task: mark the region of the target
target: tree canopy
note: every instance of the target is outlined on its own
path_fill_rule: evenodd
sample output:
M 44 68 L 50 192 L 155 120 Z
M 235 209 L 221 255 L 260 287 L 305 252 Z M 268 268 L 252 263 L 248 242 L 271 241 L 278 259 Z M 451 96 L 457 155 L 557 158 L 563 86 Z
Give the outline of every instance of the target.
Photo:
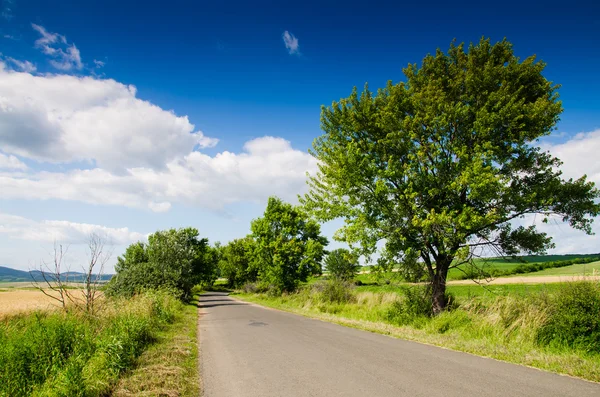
M 322 222 L 344 217 L 346 223 L 336 234 L 336 238 L 354 245 L 367 257 L 375 252 L 379 241 L 385 242 L 380 261 L 401 263 L 405 270 L 424 268 L 432 287 L 432 304 L 436 314 L 445 307 L 445 282 L 449 268 L 470 261 L 484 249 L 503 255 L 514 255 L 518 253 L 542 253 L 552 246 L 551 238 L 532 225 L 519 225 L 519 219 L 531 214 L 539 214 L 544 221 L 553 216 L 587 233 L 591 233 L 591 223 L 600 210 L 598 203 L 599 191 L 584 176 L 575 180 L 562 178 L 559 159 L 540 149 L 536 140 L 550 134 L 558 121 L 562 109 L 557 87 L 543 76 L 544 64 L 533 56 L 522 60 L 515 56 L 511 44 L 506 40 L 493 44 L 484 39 L 469 46 L 451 44 L 447 53 L 438 49 L 434 55 L 427 55 L 420 66 L 413 64 L 403 69 L 407 81 L 394 84 L 390 82 L 375 94 L 366 87 L 360 96 L 355 88 L 350 96 L 322 109 L 321 122 L 324 133 L 314 141 L 311 153 L 319 160 L 319 172 L 309 178 L 310 191 L 301 199 L 306 208 Z
M 307 280 L 310 275 L 321 273 L 321 261 L 324 254 L 324 248 L 328 243 L 327 239 L 320 235 L 320 226 L 316 221 L 309 219 L 306 213 L 300 208 L 284 202 L 275 197 L 270 197 L 263 217 L 253 220 L 251 224 L 252 236 L 256 243 L 254 258 L 261 280 L 272 285 L 280 291 L 293 291 L 297 286 L 298 282 Z
M 107 294 L 130 296 L 145 289 L 171 289 L 185 299 L 191 297 L 192 288 L 199 283 L 212 284 L 216 277 L 216 267 L 218 259 L 214 249 L 210 247 L 206 238 L 200 238 L 198 230 L 194 228 L 183 228 L 159 231 L 149 236 L 147 244 L 139 242 L 129 246 L 122 257 L 119 257 L 115 268 L 116 274 L 111 280 L 107 288 Z
M 220 273 L 221 277 L 227 278 L 229 287 L 233 287 L 238 288 L 249 282 L 253 282 L 257 280 L 258 276 L 258 269 L 253 260 L 253 256 L 255 248 L 255 243 L 253 239 L 249 237 L 239 239 L 235 239 L 221 248 L 221 254 L 219 263 Z

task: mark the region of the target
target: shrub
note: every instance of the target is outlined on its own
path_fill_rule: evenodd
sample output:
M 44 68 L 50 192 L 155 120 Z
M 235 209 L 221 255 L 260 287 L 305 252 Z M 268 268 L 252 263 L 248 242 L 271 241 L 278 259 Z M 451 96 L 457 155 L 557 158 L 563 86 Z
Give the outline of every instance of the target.
M 360 268 L 357 257 L 348 250 L 342 248 L 331 251 L 325 260 L 326 269 L 334 279 L 335 278 L 346 281 L 354 278 Z
M 264 282 L 250 282 L 244 284 L 241 288 L 244 293 L 257 293 L 255 294 L 265 293 L 271 296 L 280 296 L 282 292 L 275 286 L 271 284 Z
M 402 289 L 403 299 L 393 302 L 391 306 L 387 311 L 385 315 L 386 320 L 399 325 L 414 324 L 415 321 L 422 320 L 433 315 L 433 310 L 431 296 L 431 290 L 429 286 L 415 286 Z
M 356 300 L 353 289 L 353 285 L 351 283 L 335 279 L 324 282 L 313 284 L 312 291 L 320 302 L 329 303 L 350 303 Z
M 550 299 L 549 316 L 547 321 L 540 329 L 537 336 L 538 342 L 543 345 L 558 346 L 568 346 L 590 352 L 600 353 L 600 282 L 579 282 L 567 283 Z

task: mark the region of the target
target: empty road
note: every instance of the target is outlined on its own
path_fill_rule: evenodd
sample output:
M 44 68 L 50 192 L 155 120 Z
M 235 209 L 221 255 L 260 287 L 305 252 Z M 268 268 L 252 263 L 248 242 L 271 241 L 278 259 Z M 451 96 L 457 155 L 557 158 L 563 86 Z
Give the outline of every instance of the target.
M 525 367 L 510 364 L 349 328 L 236 301 L 221 293 L 206 293 L 200 299 L 200 334 L 202 373 L 205 397 L 330 396 L 404 396 L 453 397 L 522 396 L 567 397 L 600 396 L 600 385 Z

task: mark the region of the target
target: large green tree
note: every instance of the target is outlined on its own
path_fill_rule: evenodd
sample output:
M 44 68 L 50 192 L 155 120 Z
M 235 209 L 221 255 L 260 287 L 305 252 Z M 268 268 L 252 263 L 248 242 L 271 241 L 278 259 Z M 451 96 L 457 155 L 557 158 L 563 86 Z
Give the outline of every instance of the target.
M 119 257 L 115 266 L 116 274 L 111 280 L 107 288 L 107 294 L 130 296 L 145 289 L 154 289 L 167 288 L 178 292 L 181 298 L 186 299 L 191 297 L 192 288 L 199 283 L 211 284 L 215 280 L 218 257 L 214 248 L 210 247 L 206 238 L 200 238 L 198 230 L 194 228 L 184 228 L 159 231 L 149 236 L 147 244 L 139 242 L 131 245 L 127 248 L 123 256 Z
M 514 55 L 512 45 L 506 40 L 492 45 L 488 39 L 467 47 L 453 43 L 447 53 L 440 50 L 425 57 L 421 65 L 412 64 L 403 70 L 407 81 L 389 85 L 373 94 L 366 88 L 359 96 L 356 87 L 350 96 L 322 109 L 321 123 L 324 134 L 314 141 L 312 153 L 319 161 L 319 171 L 309 179 L 310 191 L 302 200 L 308 209 L 322 221 L 341 217 L 346 219 L 336 238 L 355 245 L 367 256 L 375 252 L 378 241 L 384 242 L 382 261 L 401 263 L 408 273 L 424 268 L 431 284 L 433 310 L 437 313 L 444 309 L 446 280 L 449 268 L 470 261 L 484 249 L 498 254 L 541 253 L 553 246 L 549 237 L 532 226 L 517 226 L 516 220 L 530 214 L 539 214 L 544 221 L 553 215 L 590 235 L 593 218 L 600 212 L 598 203 L 599 191 L 583 176 L 576 180 L 561 178 L 560 160 L 538 148 L 537 139 L 550 134 L 559 119 L 562 108 L 557 91 L 558 87 L 547 80 L 542 73 L 546 65 L 532 56 L 522 60 Z
M 321 273 L 321 261 L 324 254 L 324 248 L 328 243 L 327 239 L 320 235 L 320 226 L 316 221 L 309 219 L 306 213 L 300 208 L 284 202 L 275 197 L 270 197 L 263 217 L 253 220 L 251 224 L 252 236 L 256 243 L 254 251 L 254 260 L 259 272 L 260 280 L 269 283 L 280 291 L 293 291 L 300 281 L 306 281 L 309 275 Z
M 256 281 L 258 277 L 258 270 L 254 263 L 254 259 L 255 243 L 253 239 L 248 237 L 233 240 L 221 248 L 221 252 L 219 264 L 220 274 L 221 277 L 227 278 L 229 287 L 240 287 L 246 283 Z

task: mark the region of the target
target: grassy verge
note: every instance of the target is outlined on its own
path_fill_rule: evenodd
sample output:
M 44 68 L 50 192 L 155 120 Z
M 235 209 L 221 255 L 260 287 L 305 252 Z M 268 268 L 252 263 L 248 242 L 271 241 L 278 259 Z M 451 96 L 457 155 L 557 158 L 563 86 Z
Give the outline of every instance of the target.
M 596 283 L 572 283 L 562 289 L 555 287 L 549 291 L 540 286 L 535 289 L 507 290 L 504 295 L 485 293 L 457 296 L 454 303 L 454 309 L 432 318 L 423 316 L 412 310 L 411 303 L 396 291 L 362 291 L 355 289 L 348 294 L 344 291 L 327 292 L 327 288 L 310 286 L 295 294 L 273 297 L 263 294 L 237 294 L 241 299 L 327 321 L 405 339 L 421 342 L 578 377 L 600 382 L 600 331 L 598 315 L 600 311 L 600 286 Z
M 197 300 L 195 300 L 189 304 L 185 305 L 169 327 L 161 330 L 156 334 L 156 342 L 149 347 L 139 358 L 137 367 L 122 378 L 113 392 L 113 396 L 121 397 L 130 396 L 175 396 L 188 397 L 200 395 L 198 364 L 197 326 L 198 316 Z
M 168 328 L 182 310 L 182 303 L 166 293 L 153 292 L 137 296 L 131 299 L 107 300 L 102 311 L 97 316 L 91 316 L 75 310 L 69 311 L 36 312 L 6 317 L 0 321 L 0 396 L 104 396 L 111 393 L 122 375 L 135 366 L 141 353 L 157 339 L 157 333 Z

